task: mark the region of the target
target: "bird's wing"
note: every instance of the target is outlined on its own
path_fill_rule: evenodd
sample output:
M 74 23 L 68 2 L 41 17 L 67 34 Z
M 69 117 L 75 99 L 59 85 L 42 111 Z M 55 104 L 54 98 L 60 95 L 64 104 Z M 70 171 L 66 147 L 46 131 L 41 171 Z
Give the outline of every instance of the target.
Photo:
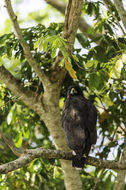
M 68 144 L 70 148 L 74 150 L 78 149 L 79 146 L 80 148 L 80 149 L 84 147 L 85 145 L 85 133 L 83 127 L 82 128 L 83 122 L 83 116 L 81 112 L 79 112 L 83 110 L 79 110 L 78 107 L 74 106 L 73 105 L 71 101 L 71 106 L 68 106 L 69 101 L 66 101 L 64 107 L 62 115 L 62 126 L 64 130 L 67 141 Z
M 90 143 L 92 144 L 96 144 L 97 138 L 96 124 L 97 118 L 97 111 L 94 105 L 89 102 L 88 105 L 88 111 L 87 124 L 87 128 L 89 132 L 90 136 Z

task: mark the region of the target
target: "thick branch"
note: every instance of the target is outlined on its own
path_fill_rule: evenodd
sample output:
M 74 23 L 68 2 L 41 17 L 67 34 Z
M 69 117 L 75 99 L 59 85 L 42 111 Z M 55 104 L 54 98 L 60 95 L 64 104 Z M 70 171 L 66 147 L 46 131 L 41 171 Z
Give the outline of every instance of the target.
M 119 15 L 122 21 L 124 26 L 125 26 L 125 30 L 126 28 L 126 12 L 123 6 L 122 0 L 114 0 L 114 3 L 118 12 Z
M 17 21 L 17 17 L 14 12 L 12 7 L 11 2 L 10 0 L 5 0 L 5 7 L 6 7 L 12 23 L 15 30 L 17 36 L 20 41 L 21 44 L 26 58 L 29 63 L 36 73 L 41 81 L 41 82 L 45 82 L 46 83 L 47 78 L 45 74 L 44 75 L 44 71 L 42 71 L 38 63 L 33 57 L 30 51 L 30 47 L 29 46 L 23 38 L 22 32 L 19 25 Z
M 29 91 L 24 88 L 19 81 L 12 76 L 2 65 L 0 68 L 0 80 L 2 80 L 6 85 L 9 89 L 11 91 L 21 100 L 28 106 L 32 109 L 34 109 L 35 112 L 37 108 L 38 107 L 34 105 L 39 105 L 38 100 L 36 103 L 35 94 L 35 93 L 29 90 Z M 42 105 L 40 102 L 40 104 L 42 110 Z
M 79 25 L 79 21 L 81 14 L 82 7 L 83 1 L 84 0 L 69 0 L 66 10 L 65 17 L 64 28 L 63 32 L 63 36 L 66 40 L 67 38 L 68 46 L 68 50 L 67 50 L 69 54 L 70 56 L 72 51 L 77 31 Z M 53 67 L 54 72 L 55 71 L 63 56 L 62 55 L 60 51 L 56 59 L 55 63 Z M 64 74 L 65 76 L 65 71 Z
M 73 49 L 73 47 L 77 31 L 79 24 L 79 22 L 78 22 L 80 18 L 82 9 L 83 0 L 69 0 L 66 11 L 65 16 L 64 28 L 63 32 L 63 36 L 66 40 L 67 38 L 68 44 L 69 42 L 68 47 L 69 52 L 70 54 Z
M 0 173 L 7 173 L 15 170 L 22 167 L 27 164 L 31 162 L 33 159 L 41 157 L 46 158 L 53 159 L 57 159 L 72 160 L 73 155 L 72 154 L 71 152 L 66 152 L 59 150 L 54 150 L 39 148 L 35 149 L 30 149 L 25 151 L 24 154 L 21 155 L 21 157 L 15 160 L 5 164 L 1 165 L 0 166 Z M 103 160 L 97 158 L 91 157 L 89 156 L 86 161 L 85 164 L 87 164 L 102 168 L 115 169 L 123 170 L 126 169 L 126 161 L 120 162 L 113 161 Z
M 46 2 L 55 8 L 63 14 L 65 14 L 66 5 L 63 1 L 59 0 L 54 0 L 56 1 L 52 0 L 45 0 Z

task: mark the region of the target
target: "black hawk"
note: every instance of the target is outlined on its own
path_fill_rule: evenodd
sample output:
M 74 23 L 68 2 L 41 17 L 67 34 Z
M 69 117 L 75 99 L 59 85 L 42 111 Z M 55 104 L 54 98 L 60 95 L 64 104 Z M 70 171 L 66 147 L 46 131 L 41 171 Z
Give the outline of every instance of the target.
M 97 137 L 96 125 L 97 117 L 97 112 L 95 106 L 83 96 L 83 93 L 79 86 L 75 85 L 73 85 L 68 88 L 67 96 L 66 100 L 64 104 L 62 116 L 62 126 L 64 130 L 68 146 L 76 153 L 72 160 L 72 166 L 74 167 L 83 168 L 84 166 L 85 157 L 82 156 L 84 155 L 87 157 L 90 151 L 91 147 L 91 145 L 96 143 Z

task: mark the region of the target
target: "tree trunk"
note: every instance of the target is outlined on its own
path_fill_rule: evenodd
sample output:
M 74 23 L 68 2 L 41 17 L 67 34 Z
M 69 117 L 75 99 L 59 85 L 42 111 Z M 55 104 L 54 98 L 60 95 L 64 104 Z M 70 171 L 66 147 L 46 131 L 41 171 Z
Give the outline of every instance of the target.
M 55 83 L 56 84 L 47 84 L 46 82 L 47 87 L 43 97 L 43 102 L 45 110 L 44 118 L 42 113 L 42 117 L 50 133 L 53 138 L 53 141 L 57 149 L 64 150 L 69 150 L 68 145 L 67 147 L 66 141 L 63 130 L 62 131 L 61 124 L 61 119 L 59 107 L 59 98 L 60 90 L 59 86 Z M 79 173 L 76 169 L 72 167 L 72 162 L 70 161 L 61 160 L 61 163 L 64 174 L 64 179 L 65 185 L 67 190 L 81 190 L 82 188 L 82 184 Z
M 124 190 L 125 183 L 124 180 L 125 182 L 126 170 L 119 170 L 117 176 L 115 183 L 114 188 L 113 190 Z M 121 160 L 122 161 L 126 160 L 126 147 L 125 145 L 123 152 Z

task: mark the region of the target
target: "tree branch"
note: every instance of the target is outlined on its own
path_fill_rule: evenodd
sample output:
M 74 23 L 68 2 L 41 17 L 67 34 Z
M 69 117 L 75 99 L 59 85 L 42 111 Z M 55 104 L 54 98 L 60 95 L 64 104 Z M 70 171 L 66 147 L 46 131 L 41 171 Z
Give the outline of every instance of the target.
M 83 0 L 69 0 L 68 4 L 66 8 L 65 19 L 64 25 L 63 36 L 66 40 L 67 38 L 68 46 L 68 50 L 67 50 L 69 54 L 70 56 L 72 51 L 77 31 L 79 24 L 79 22 L 78 22 L 80 18 L 81 14 L 81 13 L 82 8 Z M 59 64 L 63 57 L 60 51 L 57 57 L 54 65 L 52 69 L 53 72 L 52 71 L 52 75 L 53 77 L 51 78 L 55 78 L 54 74 L 53 74 L 54 72 L 56 76 L 57 72 L 54 71 L 57 69 L 57 68 Z M 63 77 L 65 76 L 65 73 L 63 69 L 64 76 Z
M 69 3 L 68 3 L 65 15 L 64 29 L 63 33 L 63 37 L 68 40 L 70 51 L 71 52 L 73 48 L 74 43 L 77 31 L 79 24 L 79 22 L 78 22 L 80 18 L 82 9 L 83 0 L 78 1 L 76 0 L 69 0 Z
M 92 39 L 96 38 L 94 37 L 99 37 L 100 35 L 99 34 L 95 34 L 95 36 L 91 34 L 90 35 L 87 31 L 91 28 L 91 26 L 87 24 L 83 18 L 80 18 L 79 21 L 79 28 L 84 34 L 86 36 Z M 45 0 L 46 2 L 59 11 L 63 14 L 65 14 L 66 5 L 63 1 L 59 0 L 54 0 L 56 1 L 52 0 Z
M 121 19 L 126 30 L 126 12 L 123 6 L 122 0 L 114 0 L 114 5 L 115 3 L 116 8 Z
M 0 68 L 0 80 L 2 80 L 6 85 L 10 91 L 11 91 L 21 100 L 28 106 L 35 111 L 36 111 L 37 107 L 36 105 L 39 105 L 39 101 L 38 99 L 36 103 L 35 94 L 35 93 L 29 90 L 29 91 L 24 88 L 19 81 L 12 76 L 2 65 Z M 41 111 L 42 109 L 42 105 L 40 101 Z
M 53 7 L 55 8 L 63 14 L 65 14 L 66 5 L 63 1 L 59 0 L 54 0 L 56 1 L 52 0 L 44 0 Z
M 25 150 L 23 154 L 17 159 L 8 163 L 0 165 L 0 173 L 3 174 L 10 172 L 22 167 L 27 164 L 29 163 L 36 158 L 43 157 L 41 158 L 57 159 L 72 160 L 73 155 L 72 154 L 71 152 L 66 152 L 59 150 L 54 150 L 39 148 L 35 149 L 33 149 Z M 126 169 L 126 161 L 120 162 L 105 160 L 100 159 L 92 157 L 89 156 L 86 161 L 85 164 L 87 164 L 101 168 L 115 169 L 122 170 Z
M 1 139 L 3 139 L 5 144 L 6 144 L 17 157 L 18 157 L 22 156 L 20 155 L 24 153 L 24 148 L 23 147 L 17 148 L 15 147 L 14 143 L 11 139 L 6 137 L 6 135 L 5 137 L 0 129 L 0 135 Z
M 17 17 L 14 12 L 12 7 L 11 2 L 10 0 L 5 0 L 5 7 L 6 7 L 10 18 L 14 28 L 17 36 L 20 41 L 22 47 L 26 58 L 30 65 L 34 70 L 38 76 L 41 82 L 47 83 L 46 82 L 48 79 L 45 74 L 43 70 L 41 70 L 41 69 L 38 62 L 34 59 L 30 51 L 30 47 L 29 46 L 23 38 L 22 32 L 19 25 L 17 21 Z
M 123 28 L 119 22 L 117 18 L 113 13 L 110 6 L 112 4 L 110 0 L 106 1 L 107 0 L 103 0 L 104 3 L 106 7 L 110 13 L 116 21 L 116 22 L 122 31 L 122 32 L 125 36 L 125 32 Z

